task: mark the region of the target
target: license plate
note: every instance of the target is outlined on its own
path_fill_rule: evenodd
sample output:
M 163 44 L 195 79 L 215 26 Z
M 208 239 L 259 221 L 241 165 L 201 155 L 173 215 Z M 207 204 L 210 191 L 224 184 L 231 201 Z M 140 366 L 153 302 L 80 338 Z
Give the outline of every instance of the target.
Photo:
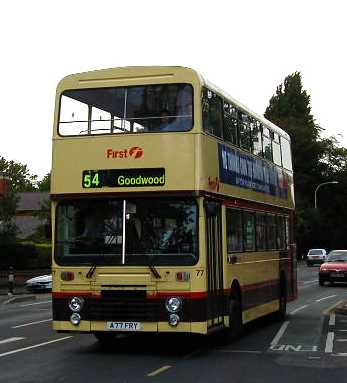
M 137 331 L 141 330 L 141 322 L 108 322 L 106 323 L 108 331 L 109 330 L 118 331 L 127 331 L 131 332 L 133 331 Z
M 336 278 L 344 278 L 344 273 L 331 273 L 330 276 Z

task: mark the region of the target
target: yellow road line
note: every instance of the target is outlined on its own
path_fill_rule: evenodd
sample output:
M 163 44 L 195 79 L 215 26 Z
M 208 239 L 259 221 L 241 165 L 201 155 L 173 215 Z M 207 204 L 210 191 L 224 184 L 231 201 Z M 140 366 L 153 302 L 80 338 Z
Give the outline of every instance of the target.
M 166 366 L 164 366 L 152 372 L 147 374 L 147 376 L 151 377 L 159 374 L 171 368 L 173 366 L 168 365 Z

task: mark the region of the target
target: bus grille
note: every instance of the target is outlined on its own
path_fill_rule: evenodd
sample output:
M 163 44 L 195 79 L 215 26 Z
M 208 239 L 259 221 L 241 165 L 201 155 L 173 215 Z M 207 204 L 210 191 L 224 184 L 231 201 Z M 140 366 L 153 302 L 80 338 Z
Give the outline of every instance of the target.
M 98 321 L 102 320 L 109 321 L 158 321 L 159 315 L 158 316 L 159 306 L 158 301 L 127 297 L 118 297 L 103 297 L 99 299 L 91 300 L 89 302 L 87 310 L 89 319 Z

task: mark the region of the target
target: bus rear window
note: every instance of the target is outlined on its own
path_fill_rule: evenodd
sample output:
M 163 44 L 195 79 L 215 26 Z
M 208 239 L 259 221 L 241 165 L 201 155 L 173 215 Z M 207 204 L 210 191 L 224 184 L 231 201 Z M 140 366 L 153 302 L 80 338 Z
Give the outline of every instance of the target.
M 189 131 L 193 127 L 193 87 L 188 84 L 165 84 L 161 85 L 155 85 L 109 88 L 82 89 L 65 91 L 60 98 L 59 135 L 65 135 L 117 134 L 128 133 Z

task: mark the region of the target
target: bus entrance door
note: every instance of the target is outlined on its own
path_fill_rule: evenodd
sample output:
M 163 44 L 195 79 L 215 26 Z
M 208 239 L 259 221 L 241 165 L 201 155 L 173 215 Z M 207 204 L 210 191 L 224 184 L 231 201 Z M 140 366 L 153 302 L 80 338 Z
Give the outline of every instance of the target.
M 221 209 L 221 205 L 213 201 L 206 201 L 205 205 L 206 219 L 206 241 L 207 263 L 208 293 L 208 326 L 209 328 L 223 324 L 224 303 L 223 302 L 223 273 L 222 250 L 222 232 Z

